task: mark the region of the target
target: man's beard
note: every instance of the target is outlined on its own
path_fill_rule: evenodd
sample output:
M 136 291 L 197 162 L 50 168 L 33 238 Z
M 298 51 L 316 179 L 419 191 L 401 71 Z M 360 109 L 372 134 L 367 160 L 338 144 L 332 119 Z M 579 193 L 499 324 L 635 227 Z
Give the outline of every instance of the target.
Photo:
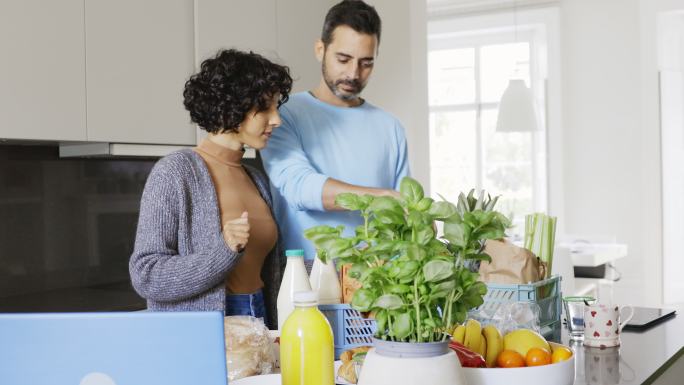
M 357 99 L 364 87 L 359 80 L 353 79 L 345 79 L 335 80 L 330 77 L 327 71 L 325 61 L 322 67 L 322 72 L 324 80 L 326 84 L 329 88 L 332 93 L 339 98 L 346 101 L 351 101 Z M 353 89 L 353 91 L 343 91 L 338 88 L 339 85 L 344 85 L 349 87 Z

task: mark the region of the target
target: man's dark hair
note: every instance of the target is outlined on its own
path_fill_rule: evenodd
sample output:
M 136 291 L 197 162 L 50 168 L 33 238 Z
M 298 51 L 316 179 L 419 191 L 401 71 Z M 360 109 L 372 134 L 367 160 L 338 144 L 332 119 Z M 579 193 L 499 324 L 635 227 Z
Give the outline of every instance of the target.
M 278 106 L 286 102 L 292 87 L 292 80 L 287 67 L 276 64 L 253 52 L 245 52 L 232 49 L 220 50 L 215 56 L 204 61 L 199 72 L 191 76 L 185 84 L 183 95 L 185 108 L 190 112 L 191 120 L 209 133 L 218 133 L 234 131 L 245 118 L 247 113 L 254 108 L 259 112 L 267 110 L 271 105 L 273 96 L 279 94 Z
M 370 6 L 361 0 L 344 0 L 331 8 L 326 15 L 321 36 L 322 41 L 326 47 L 332 42 L 334 30 L 340 25 L 344 25 L 348 26 L 357 32 L 372 35 L 376 35 L 379 45 L 381 33 L 381 20 L 374 7 Z

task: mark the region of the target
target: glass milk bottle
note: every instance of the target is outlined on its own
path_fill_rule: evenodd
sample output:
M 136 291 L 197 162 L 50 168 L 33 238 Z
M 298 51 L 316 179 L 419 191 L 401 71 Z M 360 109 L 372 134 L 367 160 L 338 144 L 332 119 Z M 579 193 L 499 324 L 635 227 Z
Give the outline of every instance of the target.
M 334 345 L 333 334 L 328 320 L 317 308 L 318 301 L 316 293 L 312 291 L 306 292 L 296 292 L 294 298 L 295 310 L 290 314 L 283 327 L 280 338 L 280 358 L 282 385 L 334 385 Z
M 323 263 L 316 255 L 313 265 L 310 278 L 310 282 L 312 290 L 318 293 L 319 304 L 340 304 L 342 301 L 342 289 L 339 281 L 339 277 L 335 267 L 334 262 L 329 259 L 327 263 Z
M 286 250 L 287 262 L 277 299 L 278 329 L 282 331 L 283 324 L 289 315 L 294 309 L 294 293 L 301 291 L 311 291 L 310 282 L 304 264 L 304 250 L 298 249 Z

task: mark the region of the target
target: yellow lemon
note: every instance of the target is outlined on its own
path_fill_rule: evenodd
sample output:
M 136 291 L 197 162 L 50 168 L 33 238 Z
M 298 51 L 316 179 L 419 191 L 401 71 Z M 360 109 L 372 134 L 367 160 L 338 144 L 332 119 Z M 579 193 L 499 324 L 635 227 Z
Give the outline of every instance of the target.
M 573 355 L 573 351 L 563 346 L 555 346 L 553 350 L 553 352 L 551 356 L 551 363 L 555 363 L 567 360 Z

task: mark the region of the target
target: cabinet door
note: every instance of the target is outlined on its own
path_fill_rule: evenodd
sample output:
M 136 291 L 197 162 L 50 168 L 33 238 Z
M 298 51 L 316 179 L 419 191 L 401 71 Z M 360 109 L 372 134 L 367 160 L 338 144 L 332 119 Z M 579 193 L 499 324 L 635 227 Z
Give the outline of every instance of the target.
M 195 143 L 195 130 L 184 107 L 182 94 L 185 81 L 192 74 L 194 67 L 194 16 L 192 0 L 87 0 L 85 6 L 87 105 L 87 135 L 89 141 L 139 143 L 178 144 L 191 145 Z
M 314 44 L 320 38 L 324 20 L 329 8 L 336 4 L 340 0 L 320 0 L 316 1 L 302 0 L 277 0 L 277 42 L 279 55 L 290 68 L 292 76 L 295 80 L 293 87 L 293 92 L 311 90 L 317 86 L 321 78 L 321 64 L 316 60 L 314 52 Z
M 277 59 L 276 28 L 276 0 L 255 0 L 238 2 L 221 0 L 196 0 L 196 11 L 195 40 L 197 45 L 195 61 L 197 70 L 202 61 L 215 55 L 219 49 L 228 49 L 233 48 L 245 51 L 253 51 L 271 59 Z M 206 135 L 205 131 L 197 128 L 197 142 L 201 141 Z
M 84 7 L 83 0 L 2 0 L 0 7 L 0 138 L 47 140 L 86 140 L 85 84 L 84 68 L 85 64 L 83 18 Z
M 275 59 L 276 51 L 276 0 L 227 1 L 223 0 L 197 0 L 197 23 L 196 27 L 197 57 L 197 65 L 207 58 L 212 56 L 221 48 L 234 48 L 247 51 L 253 51 L 263 55 L 270 59 Z

